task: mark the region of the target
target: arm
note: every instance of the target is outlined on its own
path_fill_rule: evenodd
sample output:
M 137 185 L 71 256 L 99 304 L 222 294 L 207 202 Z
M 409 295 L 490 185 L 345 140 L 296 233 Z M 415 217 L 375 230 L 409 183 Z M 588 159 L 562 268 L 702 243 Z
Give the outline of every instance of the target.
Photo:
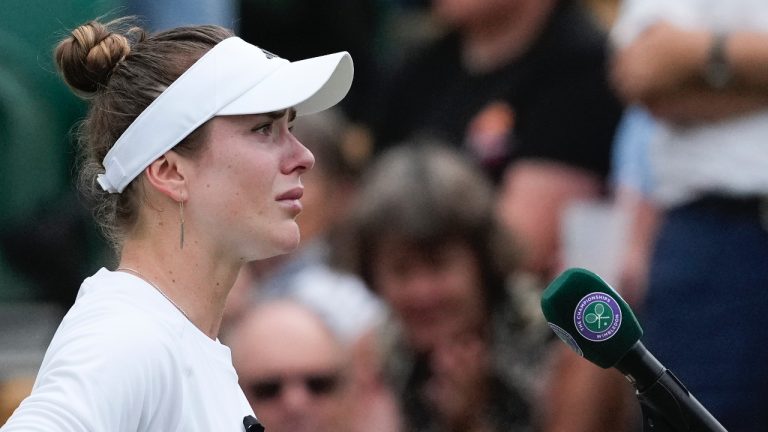
M 602 184 L 597 175 L 559 162 L 542 160 L 523 160 L 515 163 L 508 168 L 499 191 L 498 206 L 497 210 L 500 220 L 507 226 L 520 242 L 524 250 L 523 269 L 539 275 L 546 279 L 558 268 L 559 250 L 559 235 L 563 210 L 574 200 L 589 200 L 600 196 Z
M 741 92 L 733 90 L 719 92 L 704 88 L 687 91 L 682 91 L 649 99 L 645 101 L 646 106 L 656 118 L 664 119 L 671 122 L 681 124 L 700 122 L 712 122 L 725 119 L 729 117 L 745 114 L 768 107 L 768 94 Z
M 746 32 L 735 32 L 728 34 L 723 43 L 723 55 L 731 75 L 727 88 L 717 89 L 707 84 L 706 78 L 711 50 L 715 39 L 715 33 L 705 29 L 687 30 L 662 22 L 650 27 L 631 43 L 615 53 L 612 66 L 612 79 L 618 94 L 628 102 L 645 104 L 656 114 L 673 121 L 717 120 L 768 106 L 768 33 Z
M 641 307 L 645 298 L 651 254 L 655 241 L 660 215 L 659 209 L 649 198 L 635 192 L 636 191 L 619 191 L 618 205 L 623 207 L 629 214 L 630 219 L 627 236 L 626 247 L 622 254 L 618 284 L 617 288 L 625 300 L 634 307 Z

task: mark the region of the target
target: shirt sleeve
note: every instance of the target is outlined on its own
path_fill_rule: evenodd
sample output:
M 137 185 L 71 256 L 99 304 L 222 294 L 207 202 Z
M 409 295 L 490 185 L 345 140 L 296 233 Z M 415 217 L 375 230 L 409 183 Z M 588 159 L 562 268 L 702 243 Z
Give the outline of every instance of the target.
M 31 395 L 25 399 L 3 428 L 1 432 L 102 431 L 175 430 L 174 423 L 178 425 L 181 408 L 176 406 L 181 400 L 171 389 L 180 387 L 173 382 L 179 379 L 178 367 L 174 365 L 171 345 L 158 336 L 158 332 L 145 322 L 133 322 L 126 316 L 111 316 L 63 323 L 50 345 Z M 162 424 L 158 423 L 158 413 L 163 413 Z
M 650 158 L 650 146 L 657 129 L 657 123 L 647 111 L 639 106 L 632 106 L 625 113 L 617 129 L 614 144 L 611 181 L 615 189 L 628 189 L 647 197 L 651 196 L 653 187 L 653 173 Z

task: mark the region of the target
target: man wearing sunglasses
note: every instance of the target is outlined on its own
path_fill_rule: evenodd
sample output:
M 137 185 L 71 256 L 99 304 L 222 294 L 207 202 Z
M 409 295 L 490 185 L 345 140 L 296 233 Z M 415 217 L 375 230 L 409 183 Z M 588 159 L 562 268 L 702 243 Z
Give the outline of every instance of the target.
M 346 352 L 340 341 L 314 312 L 297 302 L 289 299 L 280 299 L 260 303 L 246 313 L 233 330 L 228 339 L 241 386 L 259 420 L 269 432 L 291 431 L 335 432 L 348 430 L 345 406 L 348 402 L 349 388 Z

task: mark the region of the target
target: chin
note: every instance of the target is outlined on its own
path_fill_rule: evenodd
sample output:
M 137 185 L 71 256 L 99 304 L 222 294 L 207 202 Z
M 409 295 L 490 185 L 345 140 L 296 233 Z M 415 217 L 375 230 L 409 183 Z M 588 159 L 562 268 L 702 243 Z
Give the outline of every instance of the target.
M 278 230 L 274 230 L 269 238 L 262 240 L 259 249 L 251 256 L 251 260 L 262 260 L 290 253 L 296 250 L 300 243 L 300 236 L 298 226 L 294 225 L 293 229 Z
M 299 419 L 287 419 L 281 423 L 280 428 L 275 429 L 276 431 L 305 432 L 319 432 L 325 430 L 320 428 L 312 422 L 307 420 Z M 271 428 L 266 430 L 272 430 Z
M 432 347 L 434 343 L 435 339 L 433 335 L 429 332 L 418 330 L 409 329 L 411 330 L 407 332 L 407 338 L 411 347 L 417 351 L 421 352 L 425 352 L 429 351 Z
M 284 237 L 278 238 L 276 244 L 277 254 L 284 254 L 289 253 L 295 251 L 299 247 L 301 238 L 298 226 L 296 224 L 295 227 L 290 233 L 286 233 Z

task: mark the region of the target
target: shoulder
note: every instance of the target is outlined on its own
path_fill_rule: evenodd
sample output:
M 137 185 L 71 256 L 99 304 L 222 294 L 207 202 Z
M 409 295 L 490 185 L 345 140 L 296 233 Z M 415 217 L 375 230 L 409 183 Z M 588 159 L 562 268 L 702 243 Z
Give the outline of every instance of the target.
M 45 356 L 32 393 L 22 404 L 15 415 L 17 424 L 34 426 L 33 430 L 48 430 L 62 428 L 69 430 L 103 430 L 126 431 L 142 430 L 141 423 L 149 421 L 164 425 L 162 430 L 171 430 L 179 420 L 177 413 L 181 412 L 183 380 L 183 369 L 175 355 L 171 339 L 158 335 L 157 327 L 138 317 L 130 321 L 126 313 L 98 313 L 89 310 L 69 315 L 57 332 Z
M 36 391 L 64 397 L 72 393 L 78 394 L 75 400 L 85 397 L 91 406 L 83 408 L 99 411 L 143 412 L 161 401 L 151 399 L 159 394 L 171 392 L 181 386 L 183 368 L 178 354 L 179 332 L 172 324 L 164 321 L 153 313 L 151 304 L 144 304 L 142 290 L 112 278 L 95 276 L 84 283 L 77 301 L 64 318 L 47 351 L 36 383 Z
M 179 334 L 174 328 L 135 304 L 114 299 L 94 299 L 76 304 L 64 318 L 49 347 L 42 366 L 41 375 L 66 370 L 111 387 L 114 391 L 126 387 L 135 388 L 139 378 L 153 384 L 162 384 L 161 378 L 178 366 L 176 355 Z
M 168 318 L 166 311 L 159 296 L 146 284 L 127 275 L 102 270 L 83 282 L 76 302 L 63 319 L 52 344 L 85 344 L 112 347 L 119 351 L 130 349 L 148 349 L 175 344 L 183 328 L 178 322 Z
M 152 293 L 129 279 L 103 269 L 83 283 L 76 302 L 62 321 L 46 353 L 32 393 L 17 410 L 9 423 L 25 430 L 103 430 L 126 431 L 145 430 L 148 422 L 155 426 L 152 430 L 174 430 L 179 421 L 183 399 L 183 361 L 178 349 L 180 334 L 170 321 L 158 317 L 154 310 Z

